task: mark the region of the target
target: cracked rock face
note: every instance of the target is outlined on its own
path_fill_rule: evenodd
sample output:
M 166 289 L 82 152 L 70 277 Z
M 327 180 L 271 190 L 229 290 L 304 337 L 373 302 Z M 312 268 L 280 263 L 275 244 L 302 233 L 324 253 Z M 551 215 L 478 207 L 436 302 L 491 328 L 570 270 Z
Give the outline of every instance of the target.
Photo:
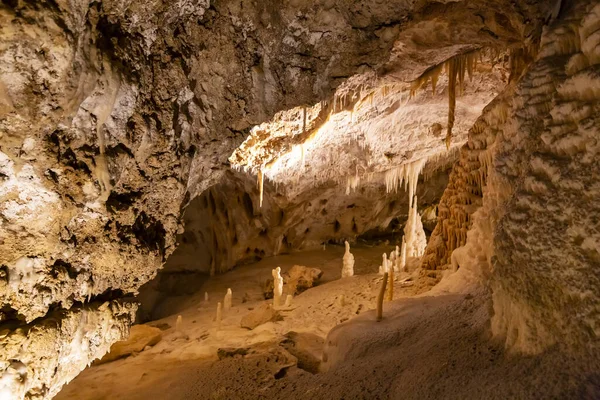
M 447 127 L 448 81 L 442 74 L 435 95 L 429 86 L 410 97 L 411 82 L 452 57 L 486 47 L 502 53 L 539 38 L 544 22 L 558 16 L 560 2 L 481 0 L 468 2 L 358 1 L 343 0 L 266 2 L 189 0 L 152 2 L 109 0 L 99 2 L 6 0 L 0 8 L 0 348 L 1 391 L 15 398 L 51 398 L 60 387 L 127 333 L 134 307 L 126 298 L 152 279 L 176 247 L 176 234 L 183 234 L 182 210 L 193 205 L 213 214 L 193 235 L 209 236 L 205 268 L 223 272 L 258 251 L 266 255 L 352 236 L 389 223 L 390 215 L 402 215 L 408 195 L 385 192 L 386 173 L 427 158 L 422 170 L 435 188 L 446 184 L 441 172 L 458 157 L 460 151 L 445 152 L 444 133 Z M 525 127 L 497 146 L 502 174 L 525 179 L 505 193 L 530 190 L 543 196 L 529 202 L 501 199 L 509 215 L 535 214 L 543 197 L 558 210 L 574 188 L 583 186 L 593 197 L 594 183 L 576 171 L 593 164 L 594 102 L 597 58 L 596 11 L 584 1 L 572 13 L 574 22 L 551 32 L 574 37 L 558 42 L 559 51 L 543 41 L 539 59 L 560 57 L 559 70 L 546 71 L 562 86 L 543 93 L 534 71 L 523 75 L 534 90 L 517 89 L 509 123 Z M 546 332 L 574 332 L 581 324 L 595 332 L 595 295 L 575 299 L 569 292 L 544 296 L 543 279 L 515 265 L 552 265 L 545 255 L 533 260 L 515 249 L 517 229 L 507 219 L 498 224 L 498 238 L 509 238 L 497 246 L 495 290 L 509 298 L 498 310 L 498 332 L 512 329 L 511 303 L 538 301 L 531 309 L 532 319 L 545 318 L 544 307 L 559 305 L 586 309 L 582 324 L 568 317 L 565 327 L 550 317 Z M 459 148 L 467 139 L 467 132 L 487 104 L 508 81 L 508 61 L 503 63 L 482 62 L 457 103 L 452 147 Z M 594 232 L 580 227 L 597 211 L 585 204 L 566 236 L 554 237 L 551 229 L 541 229 L 529 237 L 565 250 L 567 271 L 595 262 Z M 539 176 L 548 168 L 577 178 L 557 196 Z M 540 155 L 538 164 L 526 166 L 529 154 L 543 145 L 563 160 L 578 160 L 572 165 L 552 165 Z M 525 102 L 544 109 L 531 128 L 517 115 Z M 264 172 L 263 208 L 254 177 L 230 168 L 230 164 L 253 173 Z M 438 194 L 427 193 L 427 183 L 418 185 L 419 205 L 437 201 Z M 568 105 L 545 107 L 548 93 L 559 95 Z M 595 285 L 585 285 L 583 271 L 571 287 L 589 292 Z M 252 225 L 247 231 L 222 228 L 237 223 Z M 524 281 L 531 282 L 522 297 L 516 288 Z M 451 262 L 452 245 L 439 253 Z M 547 223 L 563 226 L 558 212 Z M 555 282 L 565 278 L 543 270 Z M 589 158 L 577 156 L 585 148 Z

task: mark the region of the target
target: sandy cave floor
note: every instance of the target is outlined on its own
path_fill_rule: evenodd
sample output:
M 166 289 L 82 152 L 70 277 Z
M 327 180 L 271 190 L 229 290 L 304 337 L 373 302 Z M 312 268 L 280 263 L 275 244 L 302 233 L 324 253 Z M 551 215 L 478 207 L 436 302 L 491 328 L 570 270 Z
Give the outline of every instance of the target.
M 374 323 L 374 309 L 381 278 L 377 273 L 383 251 L 391 252 L 392 246 L 363 246 L 351 248 L 356 260 L 354 277 L 340 280 L 343 246 L 328 246 L 326 250 L 316 250 L 269 258 L 212 278 L 205 283 L 194 296 L 170 299 L 163 303 L 164 311 L 173 311 L 171 316 L 147 324 L 164 328 L 163 338 L 156 346 L 127 358 L 88 368 L 58 394 L 57 399 L 103 400 L 194 399 L 541 399 L 600 399 L 600 362 L 590 361 L 590 356 L 566 356 L 557 350 L 541 355 L 528 357 L 508 354 L 488 334 L 489 309 L 488 294 L 481 288 L 466 294 L 438 294 L 434 296 L 415 296 L 416 286 L 401 282 L 411 275 L 403 272 L 395 283 L 395 301 L 384 305 L 384 322 Z M 291 308 L 282 310 L 283 321 L 265 323 L 251 331 L 240 327 L 240 319 L 263 301 L 262 289 L 273 268 L 281 266 L 283 272 L 296 264 L 320 268 L 324 273 L 319 285 L 295 297 Z M 325 361 L 320 367 L 329 371 L 316 374 L 295 366 L 295 359 L 281 346 L 291 331 L 304 338 L 303 347 Z M 225 314 L 220 329 L 215 322 L 216 304 L 221 301 L 228 287 L 233 290 L 233 308 Z M 216 351 L 223 348 L 247 348 L 249 354 L 218 358 Z M 183 316 L 182 335 L 174 329 L 177 315 Z M 330 332 L 324 355 L 322 342 Z M 204 301 L 204 291 L 209 292 L 209 302 Z M 345 304 L 340 306 L 339 297 L 344 294 Z

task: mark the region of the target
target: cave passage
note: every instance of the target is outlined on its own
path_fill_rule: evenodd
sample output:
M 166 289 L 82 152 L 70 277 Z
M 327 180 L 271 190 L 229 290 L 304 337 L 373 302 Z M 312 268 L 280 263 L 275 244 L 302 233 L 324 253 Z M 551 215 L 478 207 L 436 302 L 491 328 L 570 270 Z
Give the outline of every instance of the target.
M 2 0 L 0 7 L 0 400 L 197 399 L 600 399 L 600 97 L 600 3 L 596 0 L 386 0 L 310 0 L 50 1 Z

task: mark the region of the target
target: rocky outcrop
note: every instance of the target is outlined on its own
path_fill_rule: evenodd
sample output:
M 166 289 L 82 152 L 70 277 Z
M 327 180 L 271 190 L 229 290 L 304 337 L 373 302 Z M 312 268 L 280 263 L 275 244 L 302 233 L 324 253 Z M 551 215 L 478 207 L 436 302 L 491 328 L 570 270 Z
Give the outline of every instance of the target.
M 158 328 L 146 325 L 140 324 L 131 327 L 128 339 L 114 343 L 107 354 L 94 364 L 97 365 L 109 362 L 138 353 L 149 347 L 153 346 L 162 340 L 162 331 Z
M 474 127 L 468 144 L 462 152 L 461 165 L 478 158 L 471 169 L 477 180 L 477 193 L 472 193 L 472 182 L 461 180 L 466 171 L 456 170 L 442 202 L 449 206 L 449 212 L 442 212 L 424 262 L 425 266 L 437 268 L 450 261 L 454 268 L 476 271 L 481 278 L 488 280 L 493 293 L 492 332 L 505 340 L 508 347 L 525 352 L 540 352 L 553 345 L 585 354 L 594 344 L 600 322 L 598 318 L 599 301 L 593 294 L 600 282 L 595 278 L 599 251 L 597 225 L 593 220 L 599 211 L 593 198 L 596 184 L 598 151 L 596 136 L 600 125 L 596 103 L 598 98 L 598 37 L 591 32 L 597 31 L 600 8 L 595 2 L 582 1 L 563 7 L 561 20 L 553 24 L 542 37 L 538 56 L 514 88 L 506 89 L 511 102 L 492 104 Z M 458 198 L 478 195 L 472 203 L 467 219 Z M 469 225 L 466 221 L 472 223 L 472 229 L 465 235 Z
M 76 376 L 95 359 L 104 355 L 109 349 L 112 343 L 126 338 L 135 314 L 135 307 L 127 303 L 113 301 L 101 304 L 96 302 L 86 306 L 76 306 L 67 311 L 57 311 L 40 321 L 13 329 L 9 326 L 0 331 L 2 347 L 0 394 L 6 398 L 51 398 L 58 393 L 61 387 Z
M 247 314 L 241 319 L 240 326 L 250 330 L 254 329 L 259 326 L 268 322 L 281 320 L 282 318 L 277 310 L 276 311 L 270 303 L 263 303 Z

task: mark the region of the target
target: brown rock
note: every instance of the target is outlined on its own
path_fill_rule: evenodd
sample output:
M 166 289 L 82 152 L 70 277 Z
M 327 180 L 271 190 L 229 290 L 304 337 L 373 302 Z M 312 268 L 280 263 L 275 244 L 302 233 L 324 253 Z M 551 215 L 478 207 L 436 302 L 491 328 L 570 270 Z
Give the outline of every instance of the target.
M 161 330 L 158 328 L 146 325 L 135 325 L 131 327 L 129 338 L 126 340 L 118 342 L 112 345 L 110 351 L 101 359 L 95 363 L 97 365 L 113 361 L 144 350 L 148 346 L 152 346 L 158 343 L 162 338 Z
M 314 286 L 321 277 L 323 273 L 321 269 L 297 265 L 295 265 L 282 275 L 284 281 L 285 291 L 286 294 L 290 294 L 297 295 Z M 268 279 L 265 283 L 263 291 L 265 299 L 273 298 L 273 279 Z
M 314 374 L 319 372 L 319 367 L 321 360 L 324 343 L 324 339 L 316 335 L 309 333 L 299 333 L 291 331 L 285 335 L 286 339 L 279 344 L 288 351 L 292 355 L 297 358 L 297 366 L 306 371 Z
M 323 273 L 321 269 L 297 265 L 294 265 L 291 269 L 284 274 L 284 283 L 288 289 L 287 293 L 290 294 L 296 295 L 314 286 L 316 282 L 320 279 Z
M 265 303 L 250 312 L 241 319 L 241 327 L 246 328 L 251 330 L 267 322 L 281 320 L 279 313 L 273 309 L 273 307 L 269 304 Z

